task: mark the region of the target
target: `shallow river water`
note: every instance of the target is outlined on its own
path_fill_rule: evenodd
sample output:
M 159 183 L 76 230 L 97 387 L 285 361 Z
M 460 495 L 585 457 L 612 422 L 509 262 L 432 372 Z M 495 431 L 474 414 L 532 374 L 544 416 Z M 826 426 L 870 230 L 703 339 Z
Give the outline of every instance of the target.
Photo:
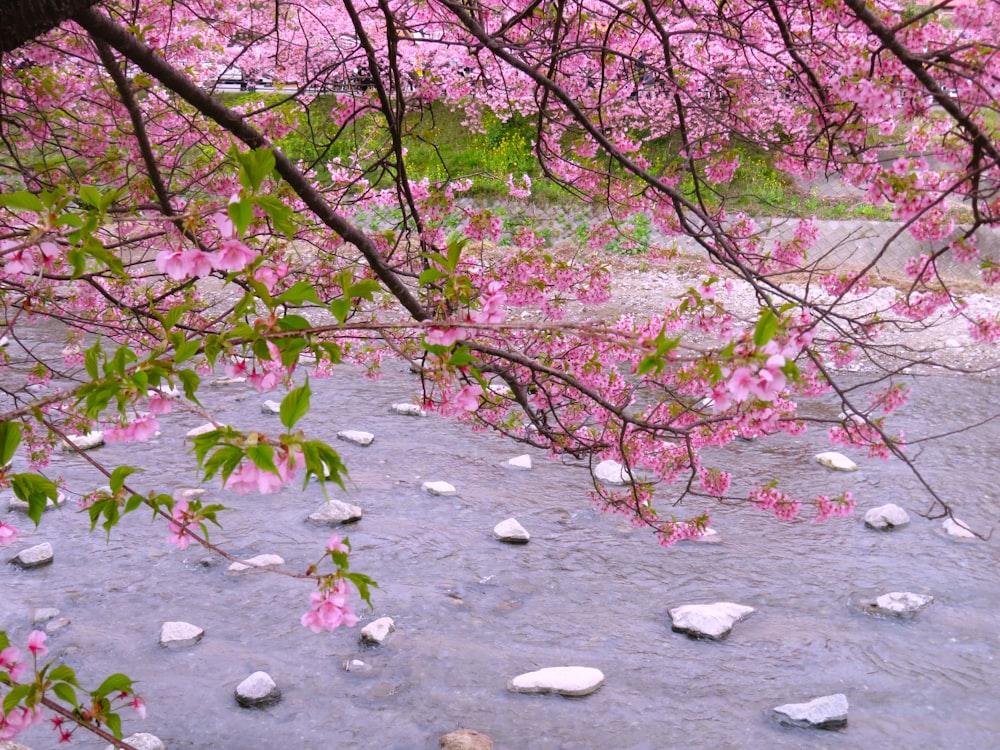
M 990 748 L 1000 744 L 1000 572 L 997 540 L 956 543 L 916 513 L 929 505 L 905 467 L 849 453 L 861 466 L 855 474 L 832 473 L 811 461 L 812 454 L 830 448 L 821 429 L 797 437 L 733 445 L 716 463 L 736 466 L 749 480 L 780 477 L 784 489 L 806 496 L 852 490 L 859 504 L 853 517 L 816 524 L 805 518 L 788 524 L 748 508 L 714 508 L 711 519 L 723 542 L 661 548 L 650 534 L 594 510 L 587 498 L 587 469 L 533 453 L 534 469 L 520 472 L 504 465 L 521 447 L 435 416 L 416 418 L 390 414 L 389 405 L 415 397 L 416 379 L 392 366 L 376 383 L 344 368 L 329 380 L 313 380 L 313 411 L 303 424 L 307 431 L 332 441 L 350 469 L 352 485 L 346 499 L 364 508 L 364 519 L 347 529 L 353 546 L 352 566 L 380 582 L 368 619 L 389 614 L 398 629 L 381 648 L 359 646 L 359 627 L 315 635 L 298 625 L 311 587 L 303 582 L 258 572 L 236 577 L 197 548 L 180 551 L 164 543 L 166 528 L 134 513 L 110 537 L 90 532 L 71 504 L 47 514 L 39 530 L 24 535 L 5 555 L 46 540 L 54 544 L 55 562 L 38 570 L 0 567 L 0 626 L 23 643 L 35 607 L 57 607 L 72 624 L 50 635 L 49 645 L 91 683 L 114 671 L 127 671 L 150 706 L 147 721 L 125 715 L 125 732 L 152 731 L 171 749 L 436 748 L 440 735 L 464 726 L 489 734 L 500 749 L 827 748 Z M 268 497 L 210 494 L 233 508 L 212 540 L 240 555 L 279 553 L 291 569 L 303 570 L 317 559 L 331 530 L 304 522 L 323 498 L 315 485 Z M 998 521 L 1000 484 L 994 429 L 986 428 L 925 449 L 919 464 L 968 524 L 984 532 Z M 997 401 L 997 385 L 972 379 L 920 379 L 899 421 L 910 439 L 981 419 Z M 194 486 L 193 462 L 182 446 L 182 435 L 205 420 L 176 411 L 161 419 L 163 435 L 146 445 L 103 446 L 94 457 L 144 466 L 133 484 L 142 489 Z M 517 674 L 559 664 L 597 667 L 607 676 L 603 688 L 585 699 L 511 694 L 505 684 Z M 668 610 L 681 604 L 732 601 L 758 609 L 723 642 L 699 641 L 671 632 Z M 782 728 L 768 716 L 772 706 L 840 692 L 850 700 L 849 725 L 839 732 Z M 213 386 L 207 396 L 219 418 L 241 428 L 279 429 L 278 418 L 260 414 L 261 396 L 245 385 Z M 932 594 L 935 602 L 910 621 L 873 618 L 851 606 L 859 597 L 894 591 Z M 262 710 L 241 709 L 232 698 L 236 685 L 255 670 L 269 671 L 283 692 L 282 702 Z M 864 529 L 863 510 L 892 501 L 911 511 L 912 525 L 888 534 Z M 182 651 L 158 647 L 159 625 L 174 619 L 197 624 L 207 632 L 200 644 Z M 79 457 L 62 455 L 48 469 L 80 493 L 105 483 Z M 526 546 L 506 546 L 492 539 L 492 526 L 513 515 L 533 536 Z M 368 430 L 377 436 L 368 449 L 334 440 L 343 429 Z M 432 497 L 420 489 L 427 480 L 447 480 L 459 489 L 455 497 Z M 22 739 L 38 750 L 56 746 L 56 735 L 38 727 Z M 74 746 L 101 749 L 106 743 L 77 734 Z M 347 672 L 341 665 L 362 658 L 371 669 Z M 836 415 L 834 404 L 816 403 L 812 410 Z

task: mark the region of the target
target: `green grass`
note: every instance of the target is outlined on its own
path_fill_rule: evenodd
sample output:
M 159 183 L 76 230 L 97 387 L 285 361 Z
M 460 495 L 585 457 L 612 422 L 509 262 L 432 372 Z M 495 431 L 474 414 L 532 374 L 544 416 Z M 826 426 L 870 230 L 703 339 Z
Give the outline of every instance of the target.
M 563 189 L 544 177 L 533 154 L 534 130 L 533 123 L 517 116 L 505 121 L 486 113 L 479 128 L 471 129 L 463 123 L 463 115 L 440 106 L 424 112 L 413 113 L 408 121 L 406 168 L 411 180 L 429 179 L 433 181 L 471 179 L 473 188 L 464 195 L 486 201 L 501 201 L 510 194 L 505 180 L 510 173 L 518 182 L 525 173 L 532 179 L 532 200 L 557 203 L 569 200 Z M 838 199 L 820 198 L 805 191 L 789 176 L 774 168 L 770 154 L 747 144 L 735 144 L 741 162 L 731 182 L 713 186 L 701 195 L 713 207 L 725 206 L 729 212 L 743 212 L 755 216 L 815 216 L 822 219 L 889 219 L 888 208 L 877 208 L 853 198 Z M 384 154 L 388 146 L 383 120 L 375 113 L 365 115 L 340 132 L 323 115 L 331 107 L 320 97 L 310 112 L 298 113 L 298 127 L 278 144 L 293 159 L 315 164 L 321 177 L 326 177 L 325 163 L 338 158 L 348 162 L 361 149 Z M 677 144 L 667 138 L 651 143 L 646 151 L 655 171 L 667 172 L 680 166 Z M 388 185 L 389 176 L 369 162 L 368 180 L 376 185 Z M 643 227 L 633 226 L 638 242 L 616 250 L 620 252 L 641 252 Z M 690 175 L 680 183 L 681 190 L 693 197 L 693 184 Z M 237 101 L 245 101 L 249 95 L 238 95 Z

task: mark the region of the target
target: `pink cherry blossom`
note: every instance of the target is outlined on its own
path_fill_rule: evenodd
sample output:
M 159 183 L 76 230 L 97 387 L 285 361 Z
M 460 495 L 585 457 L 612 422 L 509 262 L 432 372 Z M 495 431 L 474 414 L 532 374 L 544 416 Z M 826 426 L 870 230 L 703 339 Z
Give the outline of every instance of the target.
M 25 663 L 20 661 L 20 650 L 16 647 L 10 646 L 0 651 L 0 670 L 7 672 L 13 682 L 17 682 L 27 667 Z
M 461 330 L 458 328 L 439 328 L 435 327 L 428 330 L 425 335 L 425 339 L 428 345 L 451 346 L 461 337 Z
M 165 415 L 171 412 L 173 404 L 173 399 L 159 394 L 149 397 L 148 407 L 150 414 L 157 415 Z
M 35 658 L 43 657 L 48 653 L 48 649 L 44 644 L 47 639 L 47 635 L 41 631 L 35 630 L 29 635 L 27 643 L 29 649 Z
M 346 581 L 338 578 L 334 583 L 310 594 L 311 610 L 302 616 L 301 624 L 316 633 L 321 632 L 324 628 L 332 631 L 341 625 L 352 627 L 358 619 L 348 599 L 349 588 Z
M 121 442 L 131 442 L 136 441 L 145 442 L 155 435 L 160 426 L 157 420 L 150 413 L 136 418 L 130 423 L 122 427 L 107 428 L 104 432 L 104 441 L 110 443 Z
M 217 270 L 232 272 L 243 270 L 248 265 L 257 257 L 258 253 L 237 240 L 230 239 L 221 243 L 220 249 L 210 256 L 212 266 Z
M 258 468 L 252 461 L 246 460 L 229 476 L 225 484 L 225 489 L 231 489 L 240 494 L 247 494 L 253 492 L 258 492 L 262 494 L 271 494 L 279 491 L 284 484 L 284 480 L 277 474 Z
M 16 527 L 6 523 L 7 522 L 0 521 L 0 546 L 5 546 L 14 542 L 17 538 L 19 533 Z
M 171 513 L 172 519 L 168 525 L 168 531 L 167 542 L 183 550 L 188 548 L 192 539 L 187 532 L 187 526 L 195 520 L 194 516 L 189 510 L 189 503 L 187 499 L 181 499 L 176 502 L 173 507 Z
M 326 546 L 326 550 L 329 552 L 349 552 L 349 548 L 344 543 L 339 535 L 334 534 L 329 539 Z
M 483 394 L 482 388 L 477 384 L 471 384 L 463 387 L 452 399 L 452 404 L 458 409 L 470 412 L 474 411 L 478 408 L 480 399 Z

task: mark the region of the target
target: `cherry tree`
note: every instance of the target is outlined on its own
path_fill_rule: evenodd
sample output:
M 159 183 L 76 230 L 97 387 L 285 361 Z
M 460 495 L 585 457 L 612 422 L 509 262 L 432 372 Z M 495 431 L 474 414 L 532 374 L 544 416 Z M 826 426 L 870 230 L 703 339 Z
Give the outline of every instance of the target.
M 220 0 L 132 3 L 61 0 L 13 0 L 0 9 L 0 258 L 0 291 L 8 339 L 46 319 L 65 330 L 65 349 L 57 360 L 36 352 L 29 373 L 7 370 L 0 442 L 3 465 L 21 450 L 31 469 L 2 476 L 36 523 L 59 487 L 46 468 L 49 452 L 70 437 L 99 427 L 107 440 L 144 441 L 157 431 L 157 417 L 179 407 L 200 410 L 199 385 L 216 368 L 246 379 L 261 391 L 284 390 L 281 434 L 240 431 L 223 423 L 196 439 L 193 458 L 205 478 L 237 492 L 272 493 L 303 477 L 340 483 L 345 469 L 334 449 L 295 428 L 310 406 L 309 382 L 344 362 L 376 372 L 384 356 L 407 359 L 422 378 L 423 406 L 550 452 L 619 462 L 631 482 L 620 492 L 594 482 L 597 503 L 653 530 L 665 545 L 704 533 L 709 514 L 673 515 L 684 500 L 744 502 L 788 520 L 809 506 L 817 520 L 850 512 L 851 496 L 796 498 L 770 481 L 738 494 L 726 467 L 709 465 L 704 449 L 808 428 L 799 400 L 833 391 L 846 416 L 823 426 L 833 442 L 908 461 L 903 439 L 887 419 L 907 398 L 895 375 L 912 363 L 934 364 L 936 353 L 892 345 L 936 319 L 964 317 L 974 339 L 993 343 L 1000 335 L 1000 320 L 973 315 L 939 269 L 944 260 L 977 268 L 985 285 L 1000 280 L 1000 265 L 983 249 L 998 214 L 996 3 L 902 7 L 886 2 L 669 2 L 409 0 L 237 3 Z M 597 323 L 574 311 L 609 299 L 609 267 L 552 254 L 538 226 L 506 227 L 498 209 L 466 198 L 472 181 L 443 160 L 439 180 L 411 176 L 407 152 L 428 120 L 444 109 L 459 112 L 472 132 L 492 118 L 530 122 L 538 171 L 585 220 L 588 251 L 625 236 L 646 216 L 658 236 L 655 261 L 669 269 L 683 240 L 706 264 L 703 280 L 650 318 Z M 817 250 L 818 229 L 809 216 L 797 217 L 777 236 L 763 219 L 736 211 L 726 190 L 748 146 L 769 153 L 778 169 L 800 178 L 834 175 L 891 212 L 902 228 L 866 266 L 842 267 Z M 6 685 L 0 740 L 52 713 L 66 736 L 78 725 L 120 739 L 119 707 L 145 708 L 123 674 L 87 692 L 66 665 L 45 664 L 44 634 L 29 637 L 26 657 L 0 633 L 0 680 Z M 139 492 L 128 481 L 134 467 L 97 465 L 110 485 L 82 502 L 92 524 L 110 532 L 124 514 L 146 506 L 162 518 L 169 544 L 200 544 L 226 556 L 207 536 L 221 509 L 198 498 Z M 308 572 L 283 572 L 314 586 L 302 624 L 317 631 L 355 623 L 351 590 L 368 599 L 371 581 L 348 567 L 349 543 L 335 536 Z M 888 306 L 857 312 L 877 261 L 906 236 L 935 248 L 906 263 L 907 282 Z M 220 71 L 239 69 L 246 80 L 274 81 L 273 91 L 235 99 L 221 90 Z M 878 371 L 867 396 L 838 382 L 837 369 L 862 357 Z M 527 175 L 496 174 L 513 203 L 531 200 Z M 749 284 L 757 305 L 749 316 L 728 303 L 733 282 Z M 925 481 L 932 516 L 951 515 L 950 506 Z M 282 147 L 294 137 L 309 144 L 295 159 Z M 13 543 L 18 529 L 0 521 L 0 543 Z

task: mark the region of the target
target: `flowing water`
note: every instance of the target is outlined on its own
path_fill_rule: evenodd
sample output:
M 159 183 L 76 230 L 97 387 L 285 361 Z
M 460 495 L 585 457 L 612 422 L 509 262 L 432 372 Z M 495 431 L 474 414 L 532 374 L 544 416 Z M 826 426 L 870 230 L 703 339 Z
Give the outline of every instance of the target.
M 506 749 L 819 748 L 988 748 L 1000 743 L 1000 576 L 996 541 L 957 543 L 916 513 L 928 504 L 904 466 L 857 456 L 858 473 L 831 473 L 810 459 L 829 447 L 822 432 L 731 446 L 715 458 L 749 481 L 781 477 L 783 489 L 807 497 L 851 489 L 859 503 L 854 516 L 818 524 L 802 519 L 787 524 L 748 508 L 713 508 L 712 523 L 724 540 L 718 544 L 684 543 L 663 550 L 649 534 L 592 509 L 586 468 L 533 453 L 534 469 L 520 472 L 504 465 L 520 447 L 435 416 L 416 418 L 389 414 L 389 404 L 413 399 L 418 385 L 412 375 L 393 368 L 377 383 L 346 369 L 313 384 L 313 411 L 302 423 L 309 433 L 333 441 L 350 469 L 352 486 L 344 499 L 363 507 L 364 519 L 347 529 L 353 546 L 352 567 L 380 581 L 368 619 L 389 614 L 398 628 L 381 648 L 360 647 L 358 627 L 314 636 L 297 622 L 307 606 L 309 584 L 266 573 L 228 574 L 226 563 L 192 547 L 183 552 L 165 544 L 166 526 L 137 511 L 110 535 L 90 532 L 71 504 L 46 514 L 40 529 L 19 539 L 12 552 L 48 540 L 55 548 L 55 563 L 36 570 L 0 569 L 0 626 L 23 643 L 34 607 L 57 607 L 72 624 L 51 634 L 48 645 L 92 685 L 113 671 L 127 671 L 150 706 L 148 720 L 126 715 L 125 730 L 156 733 L 171 750 L 202 748 L 436 748 L 438 736 L 461 727 L 476 728 Z M 316 485 L 267 497 L 210 494 L 231 507 L 212 540 L 242 556 L 276 552 L 299 572 L 316 561 L 331 530 L 304 522 L 323 500 Z M 986 532 L 997 520 L 1000 467 L 996 461 L 996 430 L 989 426 L 924 449 L 919 465 L 969 525 Z M 980 420 L 997 400 L 995 384 L 975 379 L 924 378 L 915 383 L 915 394 L 898 419 L 910 439 Z M 162 436 L 146 444 L 102 446 L 94 457 L 144 466 L 133 484 L 144 490 L 193 486 L 192 458 L 181 448 L 183 434 L 205 420 L 176 411 L 162 420 Z M 585 699 L 511 694 L 505 684 L 517 674 L 559 664 L 597 667 L 607 676 L 603 688 Z M 668 610 L 681 604 L 733 601 L 758 609 L 723 642 L 699 641 L 671 632 Z M 782 728 L 768 716 L 772 706 L 840 692 L 850 699 L 849 726 L 836 732 Z M 244 384 L 209 388 L 205 397 L 219 418 L 241 428 L 279 429 L 277 417 L 260 414 L 263 397 Z M 894 590 L 932 594 L 935 602 L 911 620 L 875 619 L 852 606 L 859 598 Z M 269 671 L 283 692 L 282 702 L 260 711 L 239 708 L 232 697 L 236 685 L 255 670 Z M 912 525 L 888 534 L 864 529 L 863 510 L 892 501 L 911 511 Z M 60 455 L 48 470 L 80 493 L 105 483 L 78 456 Z M 158 647 L 161 622 L 183 620 L 205 628 L 204 640 L 187 650 Z M 507 546 L 491 538 L 493 525 L 514 515 L 533 536 L 525 546 Z M 377 439 L 368 449 L 334 440 L 346 428 L 372 431 Z M 459 489 L 454 497 L 432 497 L 420 489 L 427 480 L 447 480 Z M 56 746 L 56 735 L 38 727 L 22 739 L 38 750 Z M 74 746 L 100 749 L 106 744 L 78 733 Z M 367 663 L 367 671 L 345 671 L 341 665 L 354 657 Z M 833 403 L 817 402 L 808 408 L 835 417 Z

